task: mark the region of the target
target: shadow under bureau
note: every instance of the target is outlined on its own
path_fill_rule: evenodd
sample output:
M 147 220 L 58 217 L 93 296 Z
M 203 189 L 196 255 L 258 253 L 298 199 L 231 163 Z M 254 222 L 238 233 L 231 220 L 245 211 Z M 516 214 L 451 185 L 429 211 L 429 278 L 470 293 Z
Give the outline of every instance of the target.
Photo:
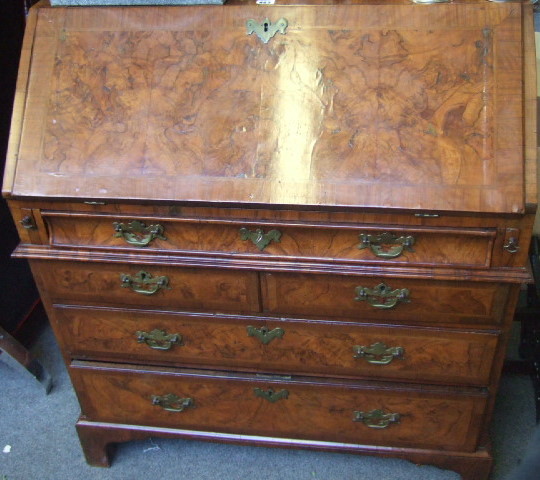
M 455 470 L 468 480 L 488 479 L 492 463 L 488 431 L 511 322 L 521 284 L 528 280 L 527 253 L 536 206 L 535 77 L 531 5 L 470 0 L 426 6 L 406 2 L 294 3 L 266 6 L 237 1 L 223 6 L 83 8 L 53 7 L 42 1 L 30 14 L 22 58 L 3 190 L 22 239 L 14 255 L 28 259 L 70 373 L 82 409 L 76 428 L 89 464 L 109 466 L 108 445 L 149 436 L 176 437 L 390 456 Z

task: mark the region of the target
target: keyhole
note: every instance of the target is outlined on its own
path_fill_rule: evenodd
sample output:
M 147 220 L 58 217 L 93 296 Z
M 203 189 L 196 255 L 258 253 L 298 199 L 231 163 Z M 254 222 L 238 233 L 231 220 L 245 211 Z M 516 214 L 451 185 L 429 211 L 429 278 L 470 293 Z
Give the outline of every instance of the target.
M 264 32 L 268 32 L 268 27 L 269 25 L 266 21 L 264 24 Z

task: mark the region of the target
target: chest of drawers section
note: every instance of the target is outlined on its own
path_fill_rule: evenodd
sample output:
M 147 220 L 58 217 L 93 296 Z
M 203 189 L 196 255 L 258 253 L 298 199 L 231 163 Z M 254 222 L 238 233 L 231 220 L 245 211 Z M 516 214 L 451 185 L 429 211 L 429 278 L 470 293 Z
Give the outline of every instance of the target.
M 29 16 L 3 188 L 22 240 L 15 254 L 29 260 L 82 407 L 77 430 L 89 464 L 109 466 L 108 444 L 153 436 L 188 438 L 392 456 L 457 470 L 466 480 L 487 480 L 491 466 L 488 430 L 511 321 L 521 282 L 528 280 L 525 264 L 537 198 L 536 184 L 534 31 L 531 5 L 469 0 L 429 6 L 400 1 L 298 2 L 270 6 L 232 0 L 225 6 L 81 8 L 50 8 L 44 0 Z
M 244 231 L 268 231 L 267 221 L 246 220 L 250 213 L 206 219 L 203 210 L 197 223 L 192 217 L 132 216 L 34 209 L 36 224 L 46 231 L 44 246 L 20 246 L 19 255 L 32 255 L 31 266 L 48 307 L 49 315 L 70 366 L 70 372 L 81 403 L 80 437 L 90 463 L 108 463 L 103 446 L 118 439 L 118 432 L 132 432 L 124 439 L 159 433 L 239 441 L 241 436 L 255 443 L 291 445 L 348 451 L 361 451 L 360 445 L 391 446 L 406 455 L 424 449 L 438 465 L 447 465 L 455 450 L 476 459 L 483 455 L 482 444 L 514 298 L 519 286 L 500 279 L 493 267 L 510 254 L 500 242 L 507 229 L 503 221 L 486 221 L 473 229 L 449 221 L 444 228 L 424 224 L 441 220 L 415 220 L 419 225 L 353 224 L 354 215 L 342 222 L 313 222 L 313 211 L 294 221 L 273 220 L 272 228 L 281 234 L 262 246 Z M 441 258 L 447 231 L 451 249 L 472 236 L 476 253 L 466 269 L 461 261 L 458 268 Z M 341 257 L 323 256 L 336 245 L 327 239 L 347 233 L 348 247 L 339 241 Z M 203 249 L 205 238 L 227 238 Z M 367 231 L 377 245 L 361 245 Z M 511 230 L 526 235 L 527 223 Z M 96 436 L 106 442 L 96 450 Z M 213 237 L 207 237 L 206 226 L 215 230 Z M 413 238 L 410 248 L 402 243 L 405 238 Z M 280 247 L 282 243 L 295 246 L 293 251 Z M 468 279 L 456 279 L 468 270 Z M 404 263 L 404 255 L 416 255 Z M 293 237 L 300 230 L 304 237 Z

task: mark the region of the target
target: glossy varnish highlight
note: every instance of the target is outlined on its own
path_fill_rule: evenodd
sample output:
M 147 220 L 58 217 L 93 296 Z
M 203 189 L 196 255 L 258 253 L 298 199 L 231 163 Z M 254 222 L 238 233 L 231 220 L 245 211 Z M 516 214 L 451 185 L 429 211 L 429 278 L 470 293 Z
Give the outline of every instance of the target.
M 22 239 L 14 255 L 28 259 L 82 406 L 77 429 L 88 463 L 108 467 L 110 443 L 155 437 L 192 438 L 255 445 L 294 447 L 395 457 L 458 471 L 465 480 L 488 480 L 493 459 L 489 451 L 489 426 L 520 284 L 528 280 L 527 253 L 536 208 L 535 81 L 532 4 L 455 0 L 450 4 L 414 5 L 404 0 L 309 1 L 267 6 L 236 0 L 218 7 L 48 8 L 45 0 L 29 14 L 3 188 Z M 261 22 L 267 17 L 273 23 L 285 17 L 289 27 L 265 44 L 246 30 L 246 21 Z M 168 393 L 195 399 L 181 413 L 162 409 Z M 391 424 L 369 426 L 353 420 L 379 410 L 392 416 Z M 273 229 L 272 241 L 263 246 L 260 237 Z
M 523 155 L 522 142 L 520 9 L 486 3 L 477 8 L 469 4 L 436 6 L 438 15 L 429 17 L 418 5 L 354 5 L 306 7 L 243 7 L 138 9 L 68 9 L 39 11 L 36 33 L 37 44 L 29 80 L 29 102 L 12 193 L 20 195 L 181 200 L 287 205 L 330 205 L 497 212 L 523 212 L 523 170 L 516 167 Z M 246 32 L 246 20 L 286 17 L 290 27 L 265 44 Z M 51 96 L 41 94 L 43 82 L 51 84 Z

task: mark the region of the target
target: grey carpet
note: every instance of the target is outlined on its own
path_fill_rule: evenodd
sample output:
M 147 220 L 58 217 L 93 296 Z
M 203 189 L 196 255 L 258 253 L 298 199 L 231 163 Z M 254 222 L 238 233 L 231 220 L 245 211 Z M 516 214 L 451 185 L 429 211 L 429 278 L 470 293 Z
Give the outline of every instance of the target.
M 111 469 L 92 468 L 85 463 L 74 427 L 78 414 L 78 405 L 55 341 L 48 327 L 40 336 L 32 350 L 53 375 L 55 384 L 50 395 L 46 396 L 40 385 L 0 360 L 0 480 L 96 480 L 144 480 L 148 479 L 171 480 L 238 480 L 246 478 L 264 480 L 458 480 L 460 476 L 454 472 L 441 470 L 430 466 L 418 466 L 405 461 L 354 455 L 227 445 L 186 440 L 152 439 L 118 445 Z M 525 376 L 507 375 L 503 379 L 498 398 L 493 428 L 496 463 L 493 480 L 503 480 L 505 476 L 519 461 L 534 427 L 535 417 L 533 391 L 529 378 Z M 7 445 L 12 446 L 9 453 L 2 452 Z

